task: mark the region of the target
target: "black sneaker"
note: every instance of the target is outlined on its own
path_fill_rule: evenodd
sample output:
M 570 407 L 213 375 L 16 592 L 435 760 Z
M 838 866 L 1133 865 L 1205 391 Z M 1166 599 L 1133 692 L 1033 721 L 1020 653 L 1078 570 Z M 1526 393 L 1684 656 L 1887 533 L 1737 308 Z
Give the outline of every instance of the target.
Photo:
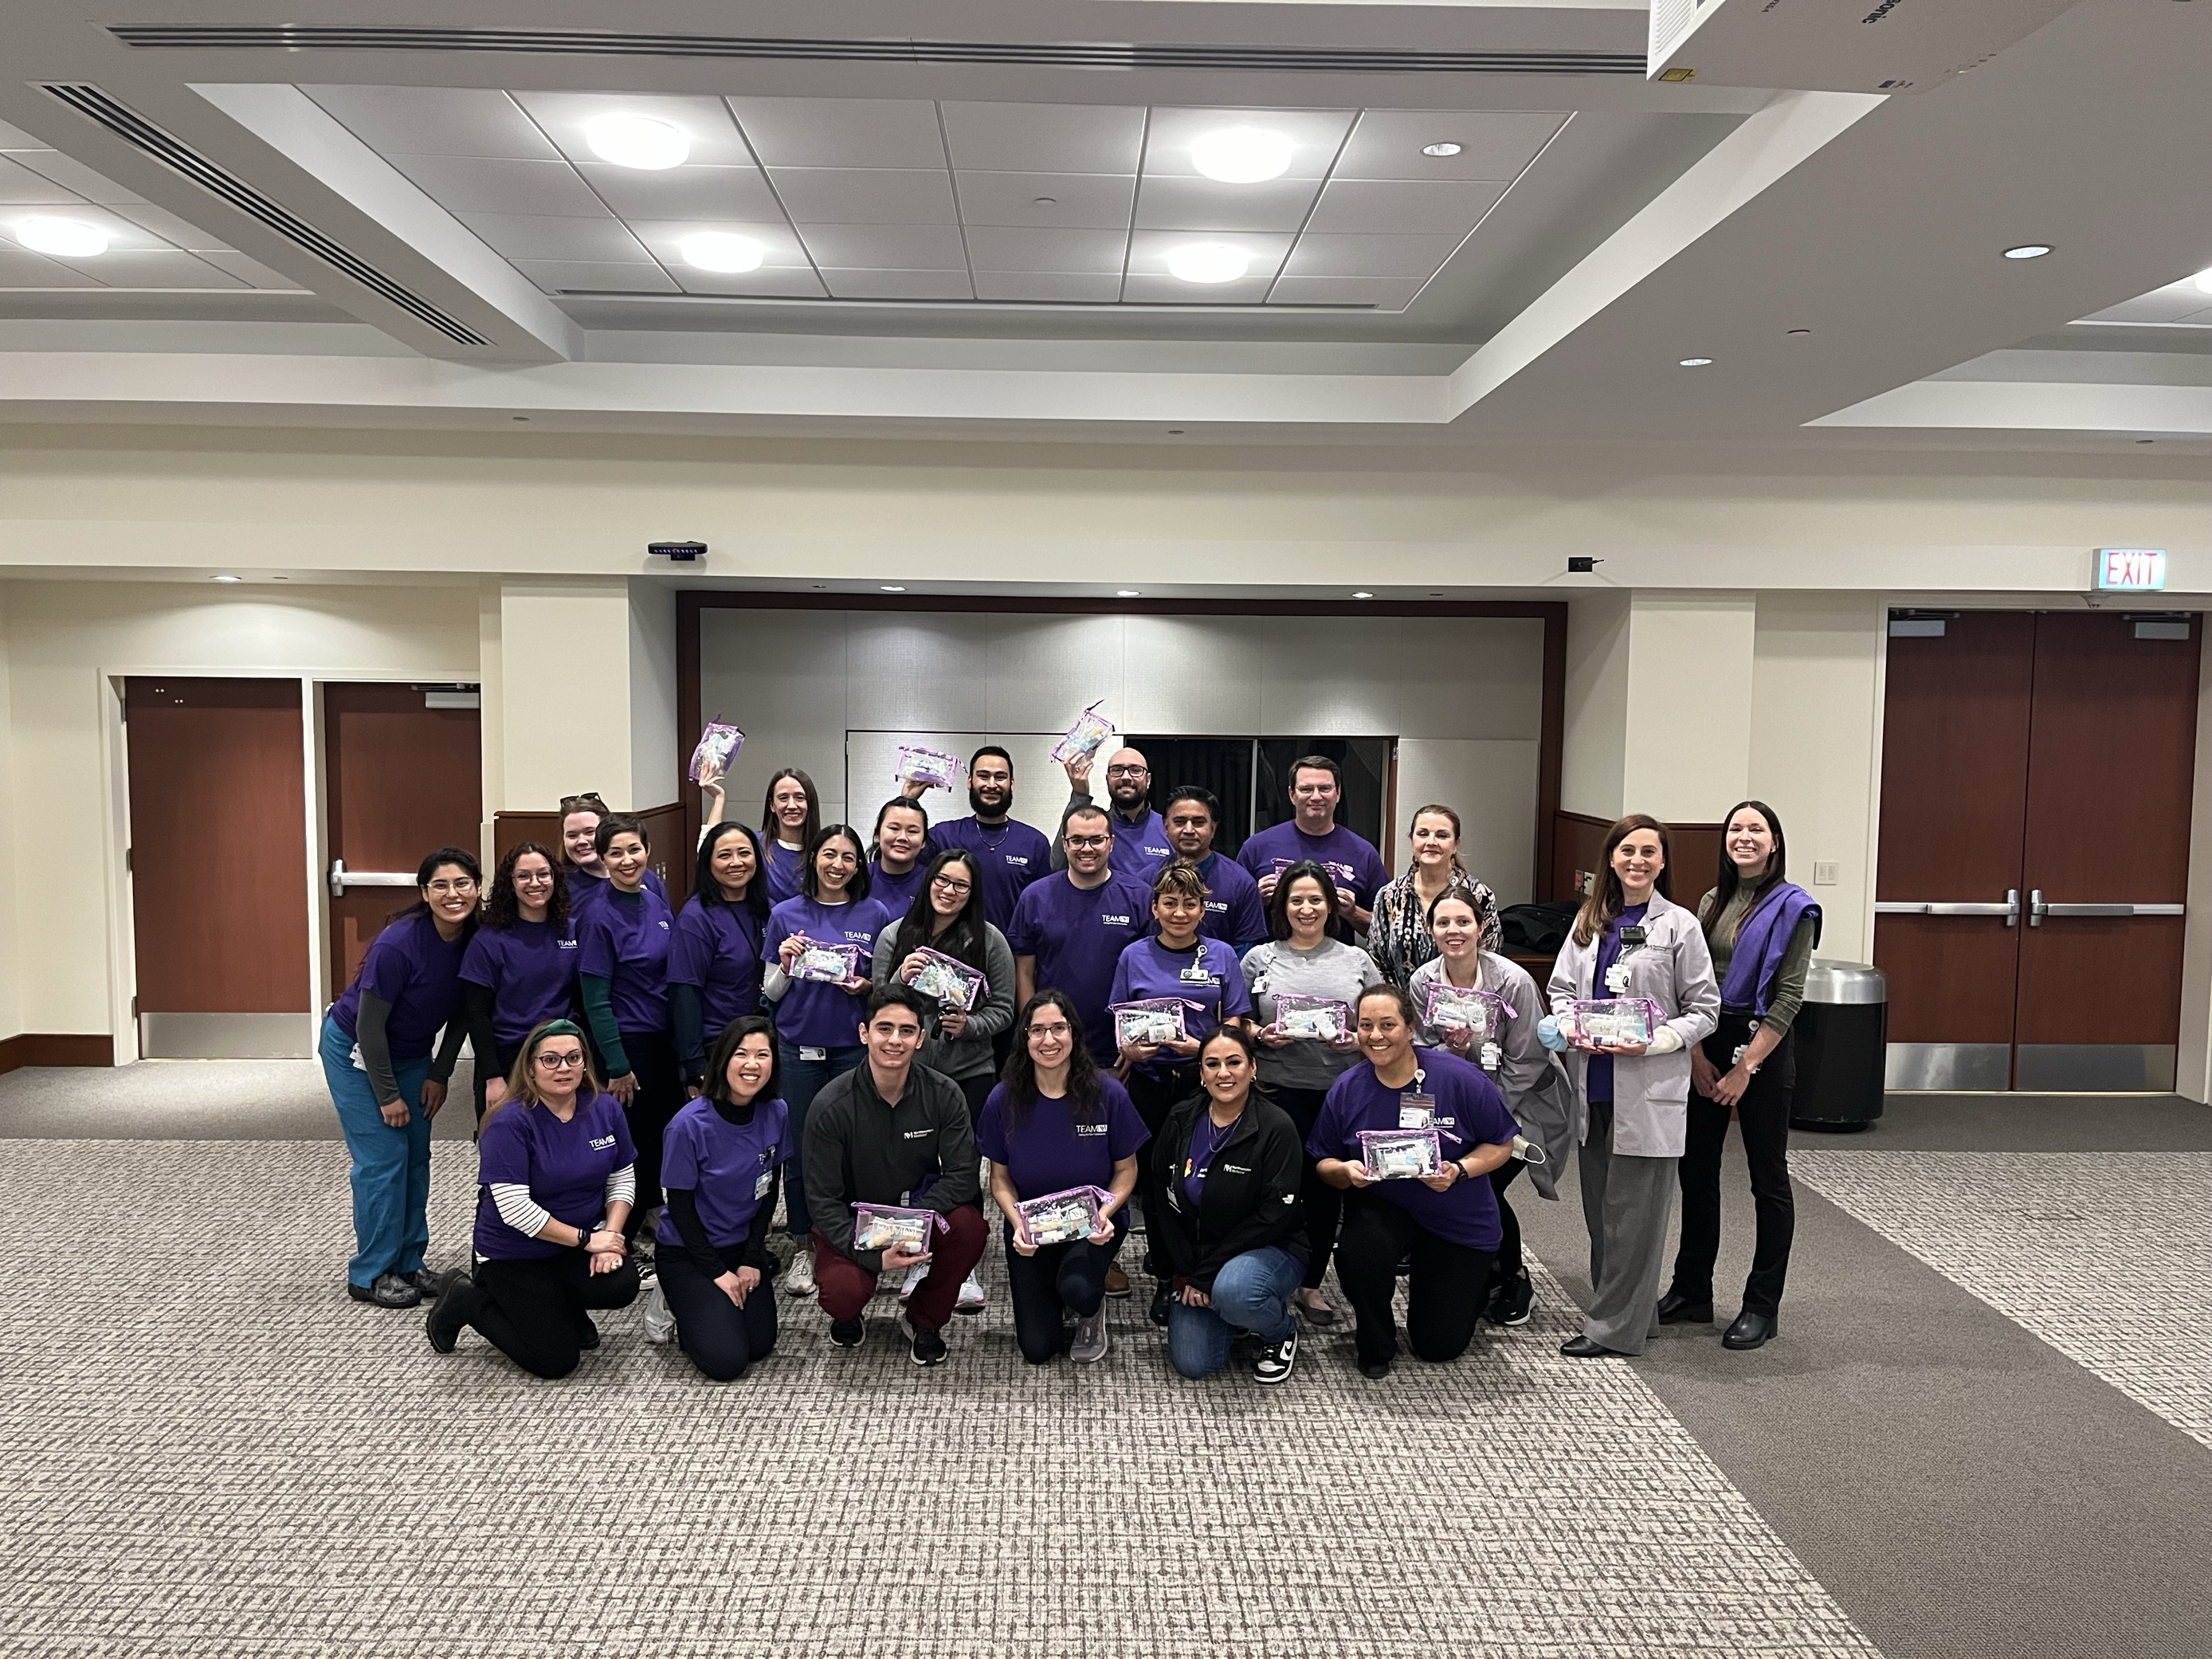
M 914 1330 L 911 1349 L 911 1358 L 916 1365 L 927 1367 L 942 1364 L 946 1358 L 947 1346 L 940 1333 L 936 1330 L 916 1327 Z
M 1298 1345 L 1297 1331 L 1294 1323 L 1289 1334 L 1279 1344 L 1265 1346 L 1254 1365 L 1255 1380 L 1262 1384 L 1278 1384 L 1288 1379 L 1294 1367 Z
M 1500 1285 L 1492 1296 L 1485 1316 L 1489 1322 L 1501 1326 L 1516 1327 L 1528 1323 L 1534 1307 L 1533 1285 L 1528 1279 L 1516 1276 Z
M 1358 1364 L 1361 1376 L 1370 1380 L 1380 1380 L 1389 1377 L 1392 1370 L 1392 1362 L 1386 1360 L 1363 1360 Z
M 424 1299 L 434 1301 L 442 1292 L 448 1281 L 456 1275 L 440 1272 L 425 1267 L 411 1273 L 399 1276 L 415 1286 Z
M 423 1298 L 422 1291 L 407 1279 L 395 1273 L 387 1273 L 379 1276 L 370 1285 L 363 1286 L 348 1281 L 347 1291 L 354 1300 L 389 1310 L 406 1309 L 419 1305 Z
M 854 1318 L 850 1320 L 834 1322 L 830 1328 L 830 1336 L 833 1345 L 848 1349 L 856 1348 L 860 1346 L 865 1334 L 864 1320 Z
M 601 1336 L 595 1324 L 587 1316 L 579 1315 L 577 1322 L 577 1334 L 579 1348 L 585 1351 L 595 1350 L 601 1346 Z
M 1149 1319 L 1156 1327 L 1165 1328 L 1169 1322 L 1170 1304 L 1174 1295 L 1171 1285 L 1165 1279 L 1158 1280 L 1149 1310 Z
M 426 1334 L 432 1348 L 441 1354 L 454 1352 L 459 1334 L 467 1322 L 468 1304 L 472 1299 L 473 1283 L 467 1275 L 456 1273 L 447 1277 L 426 1320 Z

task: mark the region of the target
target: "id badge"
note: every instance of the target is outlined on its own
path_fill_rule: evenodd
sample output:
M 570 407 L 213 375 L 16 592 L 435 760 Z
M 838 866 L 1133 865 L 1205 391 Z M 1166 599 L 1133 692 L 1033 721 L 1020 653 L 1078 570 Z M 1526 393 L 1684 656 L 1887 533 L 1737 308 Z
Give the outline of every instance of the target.
M 1731 1064 L 1740 1064 L 1747 1055 L 1748 1049 L 1748 1044 L 1737 1046 L 1731 1056 Z
M 1433 1127 L 1436 1103 L 1434 1097 L 1423 1093 L 1401 1094 L 1399 1104 L 1398 1127 L 1401 1130 L 1419 1130 Z
M 765 1199 L 770 1191 L 775 1177 L 775 1171 L 773 1168 L 758 1176 L 753 1194 L 757 1202 Z
M 1605 980 L 1607 989 L 1615 996 L 1625 994 L 1630 988 L 1630 970 L 1628 963 L 1624 960 L 1617 960 L 1606 970 Z
M 827 1048 L 802 1046 L 799 1052 L 799 1058 L 804 1061 L 819 1061 L 826 1060 Z
M 1181 983 L 1211 986 L 1215 982 L 1217 976 L 1201 964 L 1194 964 L 1180 971 L 1178 978 Z

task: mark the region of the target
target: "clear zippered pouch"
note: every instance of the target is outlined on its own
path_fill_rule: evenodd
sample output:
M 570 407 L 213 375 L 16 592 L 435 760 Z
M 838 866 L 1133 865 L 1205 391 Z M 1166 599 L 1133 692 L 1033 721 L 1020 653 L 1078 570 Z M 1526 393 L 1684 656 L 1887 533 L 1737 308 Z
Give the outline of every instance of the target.
M 729 766 L 744 740 L 744 733 L 735 726 L 710 721 L 706 726 L 690 759 L 689 778 L 696 783 L 699 779 L 704 764 L 710 760 L 726 776 Z
M 805 942 L 788 975 L 791 979 L 838 983 L 859 975 L 861 950 L 856 945 Z
M 1584 1045 L 1623 1044 L 1649 1044 L 1664 1012 L 1654 1000 L 1644 997 L 1577 1000 L 1571 1002 L 1569 1011 L 1574 1040 Z
M 1040 1246 L 1060 1243 L 1087 1237 L 1098 1229 L 1101 1206 L 1110 1196 L 1094 1186 L 1085 1185 L 1017 1204 L 1030 1242 Z
M 1466 1030 L 1475 1043 L 1492 1042 L 1502 1033 L 1504 1022 L 1512 1018 L 1510 1006 L 1498 994 L 1479 989 L 1455 988 L 1440 980 L 1426 981 L 1423 1016 L 1424 1023 L 1437 1030 Z
M 963 764 L 956 756 L 922 745 L 901 744 L 895 776 L 900 782 L 915 782 L 932 787 L 950 789 Z
M 1334 1042 L 1347 1035 L 1351 1028 L 1351 1006 L 1341 1000 L 1294 994 L 1278 994 L 1274 999 L 1275 1012 L 1274 1026 L 1279 1035 L 1287 1037 Z
M 915 953 L 926 959 L 909 985 L 917 994 L 934 998 L 946 1008 L 971 1012 L 988 992 L 987 977 L 979 970 L 951 956 L 922 946 Z
M 1408 1179 L 1436 1174 L 1442 1164 L 1438 1132 L 1430 1128 L 1359 1132 L 1364 1163 L 1369 1174 L 1378 1180 Z
M 1063 766 L 1076 759 L 1095 754 L 1114 731 L 1112 722 L 1097 712 L 1099 705 L 1095 702 L 1083 711 L 1054 746 L 1048 757 L 1053 763 Z
M 1117 1043 L 1122 1047 L 1158 1044 L 1188 1037 L 1184 1001 L 1176 998 L 1156 998 L 1111 1005 L 1109 1010 L 1115 1017 Z
M 868 1203 L 854 1203 L 854 1247 L 860 1249 L 883 1250 L 896 1249 L 909 1254 L 928 1254 L 934 1230 L 950 1227 L 937 1211 Z

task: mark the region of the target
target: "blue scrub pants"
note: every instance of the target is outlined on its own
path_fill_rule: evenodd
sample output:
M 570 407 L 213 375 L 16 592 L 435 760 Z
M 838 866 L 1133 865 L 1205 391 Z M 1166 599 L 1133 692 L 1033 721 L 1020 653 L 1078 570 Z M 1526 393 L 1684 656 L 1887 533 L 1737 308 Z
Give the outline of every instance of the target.
M 1296 1316 L 1287 1304 L 1304 1279 L 1304 1265 L 1280 1247 L 1265 1247 L 1232 1257 L 1216 1274 L 1209 1307 L 1191 1307 L 1177 1297 L 1170 1303 L 1167 1337 L 1170 1362 L 1182 1376 L 1198 1379 L 1226 1369 L 1235 1333 L 1246 1329 L 1268 1346 L 1280 1343 L 1296 1328 Z
M 395 1079 L 410 1110 L 406 1127 L 394 1128 L 384 1121 L 366 1071 L 352 1063 L 353 1041 L 326 1015 L 319 1047 L 321 1062 L 352 1161 L 350 1175 L 357 1250 L 348 1265 L 349 1282 L 367 1289 L 383 1273 L 410 1273 L 422 1267 L 428 1241 L 427 1213 L 431 1155 L 431 1121 L 421 1109 L 421 1088 L 430 1069 L 430 1056 L 394 1063 Z
M 856 1068 L 866 1054 L 863 1045 L 827 1048 L 823 1060 L 799 1059 L 800 1045 L 779 1036 L 781 1088 L 787 1108 L 792 1155 L 783 1172 L 787 1231 L 792 1239 L 810 1240 L 814 1231 L 806 1205 L 802 1158 L 808 1109 L 816 1095 L 832 1079 Z

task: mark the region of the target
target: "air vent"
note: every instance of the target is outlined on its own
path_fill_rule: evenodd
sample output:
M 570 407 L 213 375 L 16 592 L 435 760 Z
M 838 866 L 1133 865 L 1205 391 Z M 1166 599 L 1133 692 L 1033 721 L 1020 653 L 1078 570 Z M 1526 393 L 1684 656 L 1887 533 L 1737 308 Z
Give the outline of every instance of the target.
M 1004 42 L 915 40 L 814 40 L 544 29 L 396 26 L 228 25 L 112 26 L 112 36 L 132 47 L 202 50 L 290 50 L 522 53 L 544 55 L 980 65 L 1033 65 L 1105 70 L 1169 70 L 1555 76 L 1645 74 L 1646 54 L 1574 50 L 1442 52 L 1351 47 L 1311 47 L 1158 43 Z
M 457 343 L 474 346 L 489 346 L 489 341 L 252 188 L 234 175 L 91 85 L 46 84 L 42 89 L 174 172 L 189 179 Z

